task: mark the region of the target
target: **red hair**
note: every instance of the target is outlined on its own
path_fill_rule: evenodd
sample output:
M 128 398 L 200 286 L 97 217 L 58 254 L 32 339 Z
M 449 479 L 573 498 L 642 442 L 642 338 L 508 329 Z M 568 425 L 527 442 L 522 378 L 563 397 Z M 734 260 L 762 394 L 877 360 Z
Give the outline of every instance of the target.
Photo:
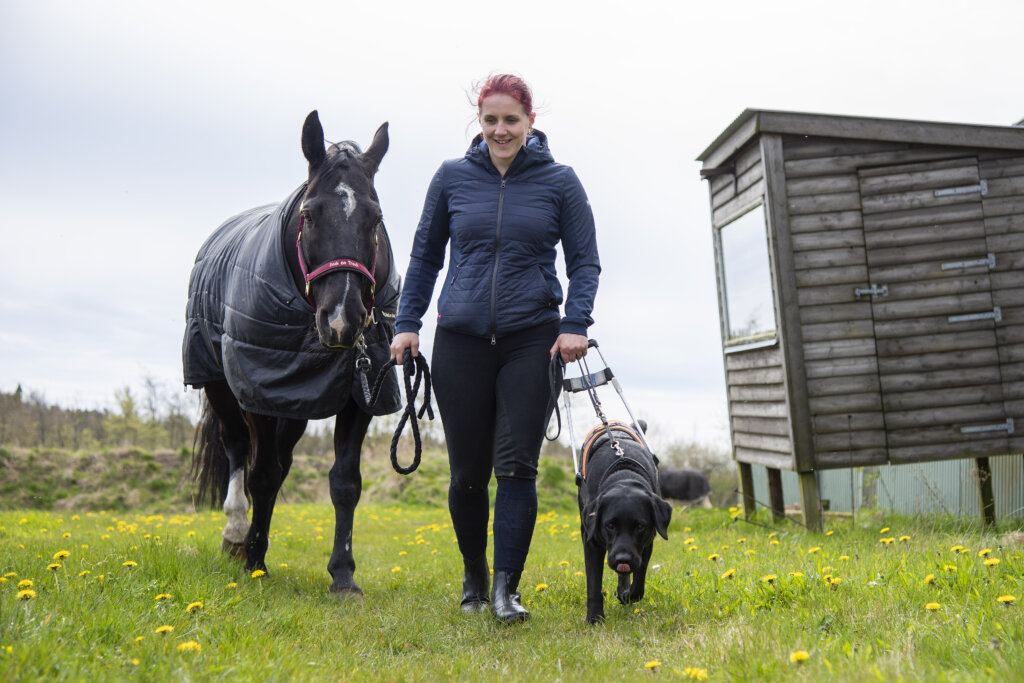
M 523 79 L 517 76 L 509 74 L 491 75 L 479 88 L 477 103 L 479 113 L 484 99 L 492 95 L 504 94 L 512 97 L 521 104 L 527 116 L 533 115 L 531 88 Z

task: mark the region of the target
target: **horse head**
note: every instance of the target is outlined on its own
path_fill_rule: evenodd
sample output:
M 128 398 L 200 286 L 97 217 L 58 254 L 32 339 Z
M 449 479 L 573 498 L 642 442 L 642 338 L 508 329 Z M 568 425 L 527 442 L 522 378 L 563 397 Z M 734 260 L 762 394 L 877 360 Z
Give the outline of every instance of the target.
M 296 254 L 302 277 L 300 283 L 315 311 L 315 323 L 321 344 L 330 348 L 349 348 L 356 344 L 371 321 L 374 294 L 378 284 L 383 285 L 387 277 L 386 246 L 378 243 L 382 229 L 382 213 L 373 183 L 374 177 L 389 144 L 387 123 L 382 124 L 376 132 L 369 148 L 364 152 L 353 142 L 336 143 L 327 148 L 318 114 L 314 109 L 306 118 L 302 133 L 302 151 L 309 164 L 308 186 L 299 207 Z

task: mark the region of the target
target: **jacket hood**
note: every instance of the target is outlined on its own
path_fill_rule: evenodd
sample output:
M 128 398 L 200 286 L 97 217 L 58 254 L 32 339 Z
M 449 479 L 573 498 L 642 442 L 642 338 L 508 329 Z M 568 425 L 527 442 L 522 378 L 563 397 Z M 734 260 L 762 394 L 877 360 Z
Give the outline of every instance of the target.
M 509 170 L 520 170 L 538 163 L 553 162 L 553 157 L 548 146 L 547 137 L 541 130 L 534 129 L 510 166 Z M 482 133 L 478 133 L 473 139 L 465 155 L 467 159 L 490 169 L 496 170 L 491 161 L 487 144 L 484 140 Z

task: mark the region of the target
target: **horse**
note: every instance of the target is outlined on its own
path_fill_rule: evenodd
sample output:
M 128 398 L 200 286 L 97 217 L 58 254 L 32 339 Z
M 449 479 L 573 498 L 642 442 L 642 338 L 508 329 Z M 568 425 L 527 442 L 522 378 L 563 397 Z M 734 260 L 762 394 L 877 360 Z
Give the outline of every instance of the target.
M 197 256 L 190 278 L 183 351 L 184 384 L 204 391 L 203 412 L 196 434 L 191 473 L 198 490 L 197 500 L 223 506 L 227 519 L 223 532 L 222 551 L 244 560 L 246 571 L 265 571 L 271 521 L 276 498 L 292 462 L 293 451 L 309 420 L 334 416 L 335 462 L 329 473 L 329 489 L 336 516 L 333 548 L 328 564 L 332 593 L 342 596 L 363 594 L 354 579 L 355 565 L 352 548 L 353 515 L 361 494 L 360 450 L 372 416 L 396 412 L 401 394 L 393 372 L 386 373 L 400 284 L 373 181 L 389 143 L 387 122 L 381 125 L 364 153 L 353 141 L 327 145 L 316 109 L 304 120 L 300 145 L 308 166 L 308 179 L 283 202 L 250 210 L 228 220 L 207 239 Z M 374 405 L 364 389 L 375 375 L 384 389 Z M 249 495 L 252 502 L 252 521 L 248 523 Z

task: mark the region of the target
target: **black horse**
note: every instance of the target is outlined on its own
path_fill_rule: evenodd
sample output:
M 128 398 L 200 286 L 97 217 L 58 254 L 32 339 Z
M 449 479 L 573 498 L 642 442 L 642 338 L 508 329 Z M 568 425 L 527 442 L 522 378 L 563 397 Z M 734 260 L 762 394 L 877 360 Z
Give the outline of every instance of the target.
M 264 570 L 274 503 L 291 464 L 293 449 L 310 419 L 335 417 L 335 462 L 328 478 L 336 516 L 333 552 L 328 563 L 333 592 L 359 594 L 352 549 L 353 514 L 361 494 L 360 450 L 372 416 L 395 412 L 399 406 L 397 378 L 389 371 L 376 404 L 370 405 L 363 387 L 372 384 L 388 359 L 400 284 L 373 180 L 388 145 L 387 123 L 380 126 L 365 153 L 350 141 L 326 147 L 317 111 L 307 116 L 301 135 L 302 151 L 309 164 L 308 179 L 281 204 L 254 209 L 229 220 L 210 237 L 199 252 L 190 279 L 183 358 L 185 384 L 204 389 L 206 399 L 191 466 L 200 498 L 222 506 L 227 516 L 222 549 L 245 560 L 246 570 Z M 249 525 L 247 491 L 252 501 L 252 521 Z

